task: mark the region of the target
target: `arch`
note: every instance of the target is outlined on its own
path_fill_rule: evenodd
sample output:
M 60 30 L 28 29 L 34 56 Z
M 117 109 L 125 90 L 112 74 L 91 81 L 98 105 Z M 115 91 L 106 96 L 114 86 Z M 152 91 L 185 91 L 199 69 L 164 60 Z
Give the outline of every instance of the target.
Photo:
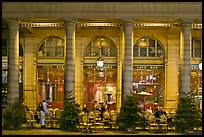
M 136 57 L 142 57 L 146 58 L 144 57 L 151 58 L 158 58 L 156 59 L 160 58 L 163 59 L 165 55 L 164 48 L 163 44 L 158 40 L 154 38 L 144 37 L 140 37 L 142 38 L 137 39 L 134 45 L 133 52 L 133 56 Z
M 39 58 L 44 57 L 42 58 L 51 57 L 64 57 L 64 39 L 54 36 L 49 36 L 51 37 L 48 37 L 42 40 L 39 45 L 37 49 L 37 53 L 38 53 L 37 55 Z
M 92 57 L 97 56 L 95 57 L 99 56 L 100 52 L 100 47 L 102 50 L 102 57 L 117 57 L 117 48 L 115 43 L 109 38 L 105 36 L 97 36 L 93 38 L 89 41 L 84 50 L 84 56 L 87 57 Z

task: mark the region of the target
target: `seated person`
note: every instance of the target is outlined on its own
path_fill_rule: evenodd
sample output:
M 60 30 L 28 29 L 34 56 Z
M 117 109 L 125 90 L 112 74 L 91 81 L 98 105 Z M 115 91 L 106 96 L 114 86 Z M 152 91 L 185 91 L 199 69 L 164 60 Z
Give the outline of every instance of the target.
M 148 106 L 147 110 L 145 112 L 145 118 L 148 119 L 149 115 L 153 114 L 151 107 L 152 106 Z
M 86 104 L 84 104 L 82 110 L 83 113 L 84 111 L 87 115 L 88 112 L 88 109 Z
M 160 107 L 160 115 L 164 114 L 165 115 L 167 116 L 167 114 L 164 110 L 163 107 Z

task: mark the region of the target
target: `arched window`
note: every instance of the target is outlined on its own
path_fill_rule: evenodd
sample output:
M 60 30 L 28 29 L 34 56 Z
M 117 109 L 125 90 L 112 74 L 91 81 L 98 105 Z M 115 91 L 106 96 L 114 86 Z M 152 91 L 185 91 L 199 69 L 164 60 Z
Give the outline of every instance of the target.
M 42 41 L 38 49 L 38 56 L 39 58 L 44 57 L 64 57 L 64 40 L 60 38 L 56 37 L 50 37 Z
M 140 38 L 142 39 L 138 40 L 134 46 L 133 52 L 133 56 L 136 57 L 147 57 L 151 58 L 156 57 L 163 58 L 164 56 L 164 52 L 161 44 L 156 40 L 148 38 Z
M 98 37 L 96 37 L 89 42 L 85 50 L 84 55 L 85 57 L 89 57 L 100 56 L 100 48 L 101 50 L 101 56 L 104 57 L 116 57 L 117 55 L 117 50 L 116 46 L 113 41 L 106 37 L 102 36 Z
M 192 57 L 193 58 L 201 58 L 202 54 L 202 41 L 196 38 L 192 38 L 192 50 L 191 51 L 192 55 L 191 53 Z

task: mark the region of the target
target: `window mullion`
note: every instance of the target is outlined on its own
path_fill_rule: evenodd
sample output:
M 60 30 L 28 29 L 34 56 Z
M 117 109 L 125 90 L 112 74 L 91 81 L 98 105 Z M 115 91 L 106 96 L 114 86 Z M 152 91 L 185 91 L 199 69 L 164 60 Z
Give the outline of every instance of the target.
M 147 39 L 147 44 L 146 49 L 147 55 L 146 53 L 147 56 L 145 57 L 149 57 L 149 39 Z
M 157 43 L 158 43 L 155 39 L 155 57 L 157 57 Z

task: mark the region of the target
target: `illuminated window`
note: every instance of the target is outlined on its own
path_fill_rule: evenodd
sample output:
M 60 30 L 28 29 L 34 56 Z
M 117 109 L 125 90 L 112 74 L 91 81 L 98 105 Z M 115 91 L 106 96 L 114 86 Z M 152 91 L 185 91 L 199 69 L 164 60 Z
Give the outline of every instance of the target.
M 164 52 L 162 46 L 157 40 L 146 38 L 141 38 L 134 46 L 133 52 L 133 56 L 136 57 L 150 57 L 148 58 L 157 57 L 162 57 L 163 59 L 164 55 Z
M 50 37 L 46 39 L 40 44 L 38 51 L 38 57 L 41 57 L 39 58 L 44 57 L 64 57 L 64 40 L 60 38 L 54 37 Z
M 116 45 L 113 43 L 114 42 L 106 37 L 102 36 L 103 37 L 97 37 L 90 41 L 85 50 L 85 57 L 89 56 L 91 57 L 95 57 L 93 56 L 99 57 L 100 55 L 100 48 L 99 50 L 100 46 L 102 49 L 102 53 L 101 53 L 102 55 L 100 56 L 105 57 L 116 57 L 117 55 L 117 50 Z

